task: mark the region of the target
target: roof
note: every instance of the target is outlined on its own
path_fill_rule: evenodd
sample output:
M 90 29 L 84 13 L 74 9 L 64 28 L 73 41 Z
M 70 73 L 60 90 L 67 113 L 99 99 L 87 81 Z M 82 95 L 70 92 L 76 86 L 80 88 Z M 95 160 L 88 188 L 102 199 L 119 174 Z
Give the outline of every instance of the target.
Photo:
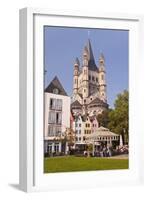
M 91 44 L 90 39 L 88 39 L 88 42 L 85 48 L 88 52 L 88 56 L 89 60 L 88 61 L 88 66 L 89 70 L 96 71 L 98 70 L 97 66 L 96 66 L 94 57 Z
M 80 101 L 77 100 L 75 101 L 71 104 L 71 107 L 80 107 L 81 109 L 82 105 L 78 102 Z
M 75 63 L 76 65 L 80 66 L 80 63 L 78 58 L 76 56 Z
M 95 115 L 91 115 L 93 116 L 89 116 L 91 122 L 92 122 L 96 119 L 97 120 Z
M 56 75 L 54 78 L 47 87 L 46 86 L 45 92 L 50 93 L 55 93 L 53 91 L 54 89 L 58 89 L 59 91 L 59 93 L 57 94 L 61 95 L 68 96 L 64 89 L 62 85 Z
M 85 122 L 87 119 L 88 115 L 84 114 L 86 115 L 82 115 L 82 120 Z
M 104 60 L 105 62 L 105 58 L 103 53 L 101 52 L 99 59 L 100 60 Z
M 119 136 L 119 135 L 112 132 L 107 128 L 101 126 L 101 127 L 98 128 L 95 133 L 92 134 L 88 136 L 90 138 L 95 137 L 99 136 L 97 137 L 104 136 Z
M 92 101 L 90 102 L 88 106 L 96 105 L 99 106 L 106 106 L 108 104 L 106 103 L 97 97 L 98 98 L 96 98 Z

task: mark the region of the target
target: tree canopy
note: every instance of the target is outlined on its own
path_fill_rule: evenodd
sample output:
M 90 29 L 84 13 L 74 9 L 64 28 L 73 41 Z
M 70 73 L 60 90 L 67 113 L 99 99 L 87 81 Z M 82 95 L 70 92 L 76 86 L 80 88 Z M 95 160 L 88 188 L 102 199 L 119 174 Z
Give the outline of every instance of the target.
M 108 128 L 112 131 L 118 134 L 121 134 L 126 142 L 127 142 L 128 138 L 128 125 L 129 115 L 128 110 L 129 106 L 128 104 L 129 98 L 129 94 L 127 90 L 124 90 L 123 93 L 119 94 L 118 95 L 116 100 L 115 101 L 114 105 L 114 109 L 109 112 L 108 117 L 109 119 Z
M 129 118 L 128 109 L 129 105 L 128 104 L 129 98 L 129 94 L 127 90 L 124 90 L 122 93 L 118 94 L 114 104 L 114 109 L 109 109 L 102 112 L 102 114 L 99 114 L 97 117 L 100 126 L 103 126 L 108 128 L 113 132 L 123 136 L 123 139 L 127 144 L 128 140 L 128 122 Z

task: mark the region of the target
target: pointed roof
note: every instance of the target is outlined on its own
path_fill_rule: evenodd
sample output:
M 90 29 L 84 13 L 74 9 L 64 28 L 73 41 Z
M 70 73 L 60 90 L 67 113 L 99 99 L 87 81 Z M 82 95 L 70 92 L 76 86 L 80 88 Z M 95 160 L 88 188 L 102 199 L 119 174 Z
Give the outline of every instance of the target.
M 92 100 L 88 106 L 96 105 L 99 106 L 107 106 L 107 103 L 103 102 L 101 99 L 97 98 L 96 97 L 93 101 Z
M 78 65 L 79 67 L 80 63 L 78 57 L 76 57 L 75 61 L 75 65 Z
M 109 129 L 101 126 L 102 127 L 97 128 L 96 132 L 92 134 L 91 133 L 88 137 L 87 135 L 88 138 L 93 138 L 94 140 L 95 137 L 106 136 L 110 136 L 108 137 L 113 136 L 118 136 L 119 138 L 119 135 L 110 131 Z
M 88 51 L 88 58 L 89 56 L 88 64 L 89 70 L 96 71 L 98 70 L 97 66 L 96 66 L 94 57 L 91 44 L 90 39 L 88 39 L 88 43 L 87 43 L 86 47 Z
M 59 93 L 58 92 L 59 95 L 68 96 L 60 82 L 57 76 L 54 77 L 54 78 L 47 87 L 46 86 L 45 92 L 50 93 L 55 93 L 53 91 L 54 89 L 58 89 Z
M 81 108 L 82 106 L 77 99 L 76 101 L 74 101 L 71 105 L 71 107 L 77 107 Z
M 103 53 L 101 51 L 100 55 L 99 60 L 104 60 L 105 62 L 105 58 Z

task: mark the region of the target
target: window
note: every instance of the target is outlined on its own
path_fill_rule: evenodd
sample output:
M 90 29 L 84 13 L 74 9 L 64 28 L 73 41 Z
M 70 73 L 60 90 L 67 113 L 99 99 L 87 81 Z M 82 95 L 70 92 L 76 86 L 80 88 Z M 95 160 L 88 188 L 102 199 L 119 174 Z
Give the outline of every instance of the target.
M 56 153 L 59 152 L 59 143 L 55 143 L 54 148 L 54 150 Z
M 55 123 L 56 121 L 56 119 L 55 112 L 51 111 L 49 113 L 49 117 L 48 122 L 51 123 Z
M 57 112 L 56 115 L 56 124 L 61 124 L 62 118 L 62 113 L 61 112 Z
M 79 134 L 81 134 L 81 130 L 79 130 Z
M 79 124 L 79 127 L 81 127 L 81 124 Z
M 57 99 L 51 98 L 50 101 L 50 109 L 53 109 L 62 110 L 62 99 Z
M 95 81 L 95 77 L 93 75 L 92 77 L 92 81 Z
M 98 78 L 96 78 L 96 82 L 98 82 Z
M 62 113 L 61 112 L 57 112 L 51 111 L 49 112 L 49 116 L 48 123 L 51 124 L 61 124 L 62 122 Z
M 104 75 L 101 75 L 101 79 L 104 80 Z
M 56 127 L 51 125 L 49 126 L 48 127 L 48 136 L 55 136 L 56 131 Z
M 56 101 L 56 99 L 51 98 L 50 101 L 50 109 L 55 109 Z
M 86 74 L 86 70 L 84 70 L 84 74 Z
M 59 94 L 59 90 L 56 88 L 54 88 L 53 91 L 54 94 Z
M 81 137 L 79 137 L 79 141 L 81 141 Z
M 55 137 L 56 136 L 60 136 L 61 132 L 61 126 L 57 126 L 56 129 Z
M 62 99 L 56 99 L 56 109 L 58 110 L 62 110 Z
M 48 143 L 47 150 L 48 153 L 52 153 L 52 143 Z
M 91 80 L 91 76 L 89 74 L 89 80 Z

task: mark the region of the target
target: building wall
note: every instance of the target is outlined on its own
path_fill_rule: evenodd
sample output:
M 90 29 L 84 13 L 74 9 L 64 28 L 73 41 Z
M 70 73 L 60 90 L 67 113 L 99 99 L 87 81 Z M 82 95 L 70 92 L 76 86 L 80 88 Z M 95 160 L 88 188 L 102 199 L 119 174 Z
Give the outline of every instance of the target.
M 70 127 L 70 97 L 56 94 L 49 93 L 45 93 L 44 110 L 44 118 L 45 116 L 44 123 L 45 121 L 44 128 L 44 132 L 45 140 L 49 140 L 53 138 L 51 137 L 49 137 L 48 134 L 48 123 L 50 108 L 50 100 L 51 98 L 60 99 L 62 100 L 62 115 L 61 130 L 62 134 L 65 130 L 65 129 Z
M 93 119 L 91 123 L 92 129 L 92 133 L 95 133 L 96 132 L 98 127 L 99 127 L 99 124 L 96 118 L 94 120 Z
M 73 123 L 73 130 L 75 131 L 76 137 L 76 144 L 78 144 L 83 143 L 84 131 L 85 123 L 83 122 L 81 117 L 79 115 L 78 119 L 76 119 Z

